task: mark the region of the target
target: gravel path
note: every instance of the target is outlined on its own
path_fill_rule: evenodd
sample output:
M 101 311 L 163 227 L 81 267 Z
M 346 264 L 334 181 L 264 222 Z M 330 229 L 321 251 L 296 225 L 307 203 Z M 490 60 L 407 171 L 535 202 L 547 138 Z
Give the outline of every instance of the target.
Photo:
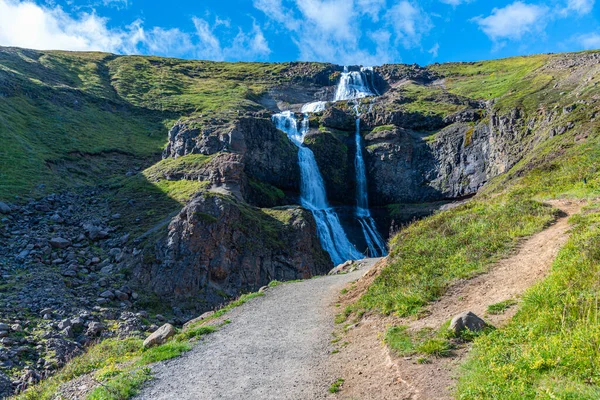
M 358 271 L 349 274 L 318 278 L 296 283 L 285 284 L 268 290 L 264 297 L 257 298 L 230 312 L 227 317 L 232 322 L 209 336 L 191 351 L 182 357 L 157 364 L 153 369 L 156 378 L 135 398 L 156 400 L 165 399 L 251 399 L 255 400 L 278 399 L 322 399 L 327 397 L 329 386 L 335 378 L 327 375 L 325 366 L 330 349 L 336 309 L 332 306 L 345 284 L 358 278 L 378 260 L 371 259 Z

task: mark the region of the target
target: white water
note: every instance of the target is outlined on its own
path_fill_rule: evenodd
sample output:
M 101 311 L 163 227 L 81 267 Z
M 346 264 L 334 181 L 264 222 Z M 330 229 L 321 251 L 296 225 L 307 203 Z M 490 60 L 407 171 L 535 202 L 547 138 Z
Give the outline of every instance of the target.
M 301 110 L 302 114 L 320 112 L 325 110 L 327 103 L 328 102 L 322 101 L 318 101 L 316 102 L 308 103 L 303 106 Z
M 379 233 L 369 210 L 368 203 L 368 190 L 365 165 L 362 152 L 362 139 L 360 133 L 360 116 L 358 103 L 355 108 L 357 114 L 355 135 L 356 149 L 355 161 L 356 179 L 356 216 L 361 226 L 369 252 L 371 257 L 385 256 L 387 252 L 384 240 Z M 374 76 L 372 68 L 363 68 L 359 71 L 350 71 L 345 67 L 336 90 L 335 101 L 352 100 L 373 96 L 377 93 L 374 83 Z
M 317 230 L 322 246 L 330 255 L 335 266 L 349 260 L 354 260 L 363 258 L 362 254 L 356 250 L 347 237 L 336 213 L 329 205 L 326 195 L 325 186 L 313 153 L 310 149 L 303 144 L 305 136 L 308 130 L 308 114 L 304 114 L 304 119 L 299 123 L 294 114 L 290 110 L 273 116 L 276 127 L 286 133 L 291 141 L 299 148 L 298 155 L 298 160 L 301 173 L 301 205 L 312 212 L 317 225 Z

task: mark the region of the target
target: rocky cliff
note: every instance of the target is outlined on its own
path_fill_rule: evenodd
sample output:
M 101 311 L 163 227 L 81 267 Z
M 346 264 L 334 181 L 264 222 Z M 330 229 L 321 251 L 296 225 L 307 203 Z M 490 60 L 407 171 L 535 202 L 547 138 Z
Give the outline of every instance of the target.
M 312 215 L 307 211 L 297 207 L 288 207 L 273 209 L 257 209 L 229 195 L 202 193 L 193 199 L 169 224 L 167 235 L 156 244 L 156 262 L 150 264 L 142 262 L 138 265 L 135 273 L 142 282 L 162 297 L 194 300 L 189 303 L 195 309 L 204 309 L 238 295 L 240 290 L 254 291 L 274 280 L 304 279 L 327 273 L 331 268 L 331 261 L 327 253 L 321 249 Z

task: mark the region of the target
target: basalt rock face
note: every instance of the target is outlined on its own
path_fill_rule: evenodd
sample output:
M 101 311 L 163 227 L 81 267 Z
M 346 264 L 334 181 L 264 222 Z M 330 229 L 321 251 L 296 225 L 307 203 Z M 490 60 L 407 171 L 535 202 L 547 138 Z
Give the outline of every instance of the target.
M 329 256 L 322 250 L 316 234 L 316 227 L 311 213 L 298 207 L 283 208 L 269 211 L 254 208 L 230 196 L 204 193 L 193 199 L 170 223 L 167 236 L 156 245 L 157 262 L 150 265 L 138 264 L 136 274 L 143 284 L 150 286 L 158 295 L 168 298 L 184 299 L 201 297 L 205 302 L 198 307 L 207 309 L 224 301 L 226 296 L 237 296 L 241 290 L 254 291 L 273 280 L 286 280 L 308 278 L 318 274 L 325 274 L 332 266 Z
M 192 120 L 177 123 L 169 132 L 169 142 L 163 154 L 163 158 L 183 156 L 189 154 L 218 155 L 215 160 L 206 166 L 204 178 L 214 184 L 238 184 L 243 189 L 246 185 L 246 176 L 278 187 L 285 190 L 297 191 L 299 186 L 299 169 L 297 163 L 297 149 L 287 138 L 284 133 L 276 129 L 267 114 L 257 113 L 230 121 L 217 120 L 208 122 Z
M 328 272 L 332 265 L 330 257 L 321 247 L 316 231 L 316 226 L 311 213 L 298 207 L 269 209 L 261 209 L 254 206 L 269 207 L 275 206 L 268 197 L 274 192 L 282 193 L 280 189 L 297 193 L 300 182 L 297 149 L 281 131 L 277 130 L 267 113 L 255 113 L 238 117 L 232 120 L 190 120 L 179 122 L 169 133 L 169 144 L 164 153 L 165 157 L 183 157 L 190 154 L 212 155 L 211 160 L 194 171 L 194 176 L 172 177 L 206 181 L 210 182 L 210 189 L 198 193 L 171 221 L 165 234 L 159 236 L 156 246 L 133 262 L 134 276 L 141 285 L 149 288 L 165 300 L 201 299 L 201 303 L 191 302 L 187 308 L 209 309 L 242 292 L 254 291 L 273 280 L 285 280 L 307 278 Z
M 476 124 L 465 122 L 457 122 L 443 128 L 434 136 L 399 127 L 394 127 L 384 131 L 366 133 L 367 162 L 370 181 L 370 194 L 374 204 L 382 204 L 427 201 L 467 196 L 475 193 L 492 178 L 506 172 L 515 165 L 534 144 L 533 130 L 527 126 L 535 122 L 523 120 L 520 109 L 515 109 L 506 115 L 493 114 Z

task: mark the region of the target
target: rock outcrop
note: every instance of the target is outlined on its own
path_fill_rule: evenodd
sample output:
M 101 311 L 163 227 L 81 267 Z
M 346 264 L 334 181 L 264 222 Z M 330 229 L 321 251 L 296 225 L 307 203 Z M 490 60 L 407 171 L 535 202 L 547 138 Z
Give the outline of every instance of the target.
M 167 237 L 159 242 L 156 247 L 157 262 L 150 264 L 140 263 L 137 267 L 135 273 L 139 280 L 164 298 L 195 299 L 201 298 L 206 302 L 197 306 L 207 309 L 239 294 L 241 290 L 254 291 L 273 280 L 286 280 L 308 278 L 318 274 L 325 274 L 333 267 L 329 256 L 322 249 L 316 234 L 316 227 L 312 215 L 307 211 L 297 207 L 266 210 L 255 208 L 231 196 L 211 193 L 203 193 L 194 198 L 170 223 Z
M 367 152 L 368 171 L 371 184 L 370 193 L 374 204 L 382 204 L 425 201 L 462 197 L 474 194 L 491 179 L 509 170 L 519 161 L 534 144 L 533 132 L 528 126 L 533 122 L 524 120 L 518 108 L 505 115 L 493 114 L 477 123 L 467 122 L 456 122 L 433 134 L 418 132 L 410 129 L 394 126 L 382 131 L 367 133 L 365 137 Z
M 299 169 L 297 163 L 297 149 L 287 138 L 284 133 L 276 129 L 271 121 L 268 113 L 256 113 L 230 120 L 214 120 L 192 119 L 178 122 L 169 132 L 169 142 L 162 157 L 177 157 L 191 154 L 218 155 L 216 159 L 206 166 L 197 176 L 188 177 L 194 179 L 206 179 L 215 184 L 231 183 L 235 182 L 243 186 L 245 178 L 242 173 L 249 177 L 275 186 L 285 190 L 297 190 L 299 186 Z

